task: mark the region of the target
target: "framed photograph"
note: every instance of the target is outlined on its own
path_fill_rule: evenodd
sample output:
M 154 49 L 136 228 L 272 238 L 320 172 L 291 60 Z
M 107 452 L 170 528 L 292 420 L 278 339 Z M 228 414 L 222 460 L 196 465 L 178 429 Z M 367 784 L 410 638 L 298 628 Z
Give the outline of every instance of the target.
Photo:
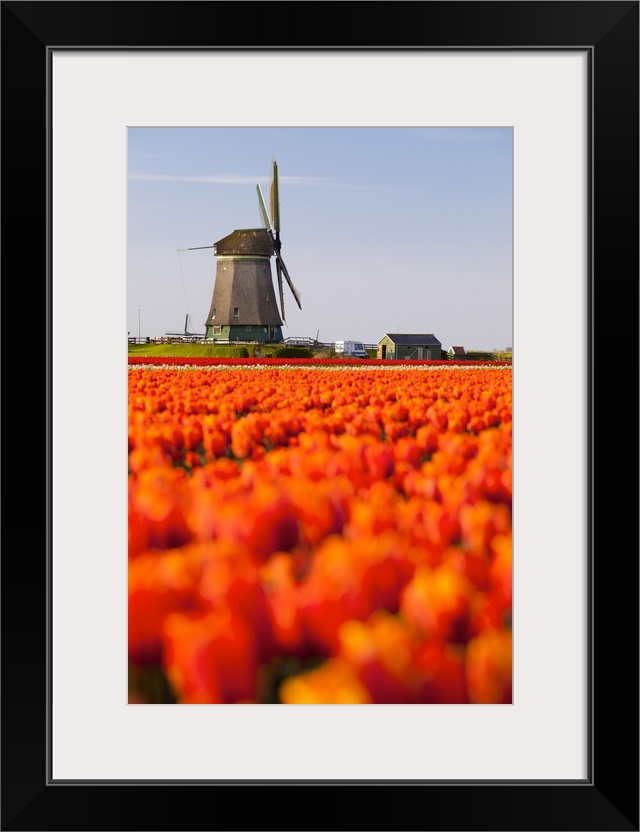
M 637 489 L 629 486 L 629 458 L 637 459 L 637 354 L 638 266 L 638 2 L 478 2 L 368 3 L 2 3 L 5 282 L 17 274 L 39 286 L 38 326 L 25 333 L 31 303 L 10 319 L 8 347 L 25 377 L 11 398 L 8 495 L 21 504 L 7 517 L 3 564 L 3 750 L 2 829 L 212 829 L 638 830 L 638 564 Z M 513 700 L 508 704 L 239 705 L 133 704 L 127 698 L 127 579 L 125 330 L 132 330 L 127 301 L 130 131 L 146 128 L 468 128 L 512 131 L 513 226 L 514 539 Z M 44 386 L 44 404 L 31 402 L 34 371 Z M 31 521 L 35 505 L 44 521 L 39 535 Z

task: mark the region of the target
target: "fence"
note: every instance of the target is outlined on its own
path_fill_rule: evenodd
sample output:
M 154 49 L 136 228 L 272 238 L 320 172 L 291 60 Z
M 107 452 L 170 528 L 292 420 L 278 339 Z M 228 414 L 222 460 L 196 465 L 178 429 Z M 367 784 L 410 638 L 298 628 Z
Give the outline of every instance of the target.
M 331 350 L 335 349 L 335 342 L 320 342 L 312 338 L 292 337 L 284 339 L 284 343 L 288 346 L 303 346 L 310 347 L 314 349 L 324 349 Z M 365 350 L 377 350 L 377 344 L 372 344 L 364 343 L 363 346 Z
M 251 344 L 260 345 L 268 342 L 256 341 L 244 341 L 236 339 L 205 339 L 205 336 L 175 336 L 153 337 L 128 337 L 128 344 L 170 344 L 200 342 L 221 345 L 241 345 Z M 335 342 L 321 342 L 312 338 L 302 337 L 289 337 L 278 343 L 288 346 L 307 347 L 318 351 L 327 350 L 335 350 Z M 363 343 L 364 350 L 377 350 L 377 344 Z

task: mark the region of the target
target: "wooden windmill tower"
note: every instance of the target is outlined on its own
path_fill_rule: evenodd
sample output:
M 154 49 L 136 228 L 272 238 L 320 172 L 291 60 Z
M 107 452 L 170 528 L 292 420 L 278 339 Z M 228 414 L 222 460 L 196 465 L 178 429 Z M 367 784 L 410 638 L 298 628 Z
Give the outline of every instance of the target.
M 259 183 L 257 187 L 259 206 L 263 227 L 236 230 L 207 248 L 212 247 L 217 260 L 213 293 L 209 312 L 205 325 L 205 338 L 222 341 L 283 341 L 282 326 L 285 320 L 282 276 L 286 280 L 300 309 L 300 297 L 292 282 L 281 255 L 278 169 L 274 158 L 271 166 L 270 189 L 270 205 L 268 210 Z M 271 271 L 271 257 L 275 257 L 280 305 L 279 311 Z

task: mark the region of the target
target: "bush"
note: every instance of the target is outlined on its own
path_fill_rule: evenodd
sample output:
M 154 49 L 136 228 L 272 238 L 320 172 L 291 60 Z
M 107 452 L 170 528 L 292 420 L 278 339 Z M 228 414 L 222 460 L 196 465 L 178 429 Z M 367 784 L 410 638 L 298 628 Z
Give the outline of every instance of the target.
M 312 358 L 316 356 L 312 348 L 283 346 L 274 348 L 273 351 L 269 350 L 269 355 L 278 358 Z
M 213 346 L 209 348 L 211 357 L 236 358 L 245 358 L 249 357 L 249 351 L 246 346 Z
M 492 361 L 496 360 L 494 353 L 490 352 L 474 351 L 467 351 L 467 360 L 484 361 Z

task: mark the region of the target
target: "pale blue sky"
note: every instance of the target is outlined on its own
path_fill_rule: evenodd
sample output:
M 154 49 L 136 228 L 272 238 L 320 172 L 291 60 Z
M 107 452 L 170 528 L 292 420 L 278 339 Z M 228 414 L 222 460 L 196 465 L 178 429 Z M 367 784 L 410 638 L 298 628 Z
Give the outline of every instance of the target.
M 279 168 L 282 257 L 303 303 L 300 311 L 285 283 L 286 337 L 317 337 L 324 342 L 347 339 L 376 343 L 387 333 L 434 333 L 446 349 L 453 344 L 479 350 L 503 349 L 512 345 L 512 132 L 510 128 L 144 128 L 128 129 L 128 224 L 127 327 L 131 335 L 160 337 L 167 331 L 182 331 L 188 313 L 193 331 L 203 333 L 213 290 L 216 263 L 211 249 L 177 252 L 183 248 L 211 245 L 236 229 L 261 227 L 256 184 L 268 195 L 271 160 L 275 157 Z

